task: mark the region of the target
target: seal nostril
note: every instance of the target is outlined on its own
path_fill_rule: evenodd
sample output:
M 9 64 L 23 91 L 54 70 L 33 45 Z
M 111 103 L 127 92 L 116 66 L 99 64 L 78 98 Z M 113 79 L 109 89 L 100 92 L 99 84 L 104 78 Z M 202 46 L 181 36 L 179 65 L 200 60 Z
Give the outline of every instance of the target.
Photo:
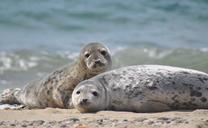
M 99 61 L 101 60 L 96 60 L 95 63 L 96 64 L 102 63 Z
M 86 99 L 81 100 L 85 103 L 89 100 Z

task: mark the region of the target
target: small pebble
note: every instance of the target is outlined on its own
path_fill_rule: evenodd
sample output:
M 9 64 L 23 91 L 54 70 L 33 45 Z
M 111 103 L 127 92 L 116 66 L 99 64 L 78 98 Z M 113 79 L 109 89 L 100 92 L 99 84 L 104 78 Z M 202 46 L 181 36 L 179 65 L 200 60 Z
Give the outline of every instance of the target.
M 151 125 L 155 122 L 151 121 L 150 121 L 146 124 Z
M 77 118 L 70 118 L 71 121 L 76 122 L 81 121 Z
M 66 126 L 68 125 L 62 125 L 59 127 L 64 128 L 68 127 Z
M 20 125 L 23 127 L 27 127 L 27 125 L 25 124 Z
M 170 118 L 165 117 L 162 117 L 158 118 L 158 120 L 169 120 Z
M 144 118 L 140 118 L 135 120 L 137 122 L 142 122 L 148 119 Z
M 4 125 L 5 123 L 6 122 L 2 121 L 1 120 L 0 125 Z
M 103 119 L 99 119 L 101 120 L 97 120 L 97 123 L 100 125 L 104 124 L 103 123 Z
M 11 122 L 10 126 L 16 126 L 16 124 L 12 123 Z
M 41 125 L 46 121 L 41 120 L 37 120 L 35 121 L 34 121 L 30 124 Z
M 125 119 L 123 121 L 127 122 L 129 120 Z

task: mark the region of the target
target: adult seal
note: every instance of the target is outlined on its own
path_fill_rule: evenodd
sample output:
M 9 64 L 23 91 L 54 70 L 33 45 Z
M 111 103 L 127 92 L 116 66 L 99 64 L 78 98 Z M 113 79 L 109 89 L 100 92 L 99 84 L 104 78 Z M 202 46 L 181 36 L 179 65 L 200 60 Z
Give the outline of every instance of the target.
M 99 43 L 91 43 L 83 47 L 76 61 L 71 65 L 67 65 L 53 72 L 49 75 L 43 79 L 31 82 L 22 89 L 8 89 L 4 91 L 1 95 L 0 100 L 1 103 L 14 104 L 22 104 L 30 108 L 42 108 L 49 107 L 68 108 L 72 108 L 71 99 L 71 95 L 73 91 L 77 84 L 84 80 L 88 79 L 92 77 L 108 70 L 111 68 L 111 56 L 107 48 L 103 45 Z
M 172 110 L 185 109 L 193 109 L 208 108 L 208 74 L 198 71 L 189 69 L 185 69 L 176 67 L 156 65 L 141 65 L 139 66 L 133 66 L 125 67 L 107 72 L 103 73 L 88 80 L 81 82 L 74 90 L 72 96 L 72 101 L 74 106 L 81 112 L 94 112 L 102 110 L 131 111 L 134 112 L 155 112 Z

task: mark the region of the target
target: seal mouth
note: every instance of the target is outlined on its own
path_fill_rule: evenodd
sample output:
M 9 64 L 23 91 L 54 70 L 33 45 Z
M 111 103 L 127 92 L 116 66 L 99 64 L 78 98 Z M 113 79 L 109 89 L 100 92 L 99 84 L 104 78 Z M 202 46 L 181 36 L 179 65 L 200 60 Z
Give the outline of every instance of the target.
M 79 106 L 87 106 L 91 103 L 87 102 L 85 103 L 81 102 L 80 101 Z
M 91 72 L 97 73 L 105 71 L 107 68 L 106 64 L 102 63 L 98 64 L 92 64 L 90 67 L 89 65 L 89 69 L 91 70 Z
M 82 107 L 87 106 L 89 106 L 90 102 L 86 99 L 84 99 L 81 101 L 80 102 L 78 105 Z
M 105 66 L 105 63 L 101 62 L 103 61 L 97 60 L 93 62 L 91 67 L 94 68 L 101 67 Z

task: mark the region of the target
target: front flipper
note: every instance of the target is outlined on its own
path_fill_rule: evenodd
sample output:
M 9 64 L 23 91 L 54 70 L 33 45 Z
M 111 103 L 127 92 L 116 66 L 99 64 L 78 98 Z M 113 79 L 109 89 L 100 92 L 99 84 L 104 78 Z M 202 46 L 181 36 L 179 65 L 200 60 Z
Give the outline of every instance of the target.
M 15 89 L 8 89 L 4 90 L 2 94 L 0 94 L 0 103 L 5 104 L 19 104 L 21 103 L 17 100 L 16 95 L 22 90 L 18 88 L 13 88 Z
M 138 112 L 157 112 L 168 111 L 172 109 L 166 104 L 159 101 L 151 101 L 153 100 L 149 101 L 151 100 L 147 101 L 143 103 L 142 103 L 141 107 L 136 110 Z

